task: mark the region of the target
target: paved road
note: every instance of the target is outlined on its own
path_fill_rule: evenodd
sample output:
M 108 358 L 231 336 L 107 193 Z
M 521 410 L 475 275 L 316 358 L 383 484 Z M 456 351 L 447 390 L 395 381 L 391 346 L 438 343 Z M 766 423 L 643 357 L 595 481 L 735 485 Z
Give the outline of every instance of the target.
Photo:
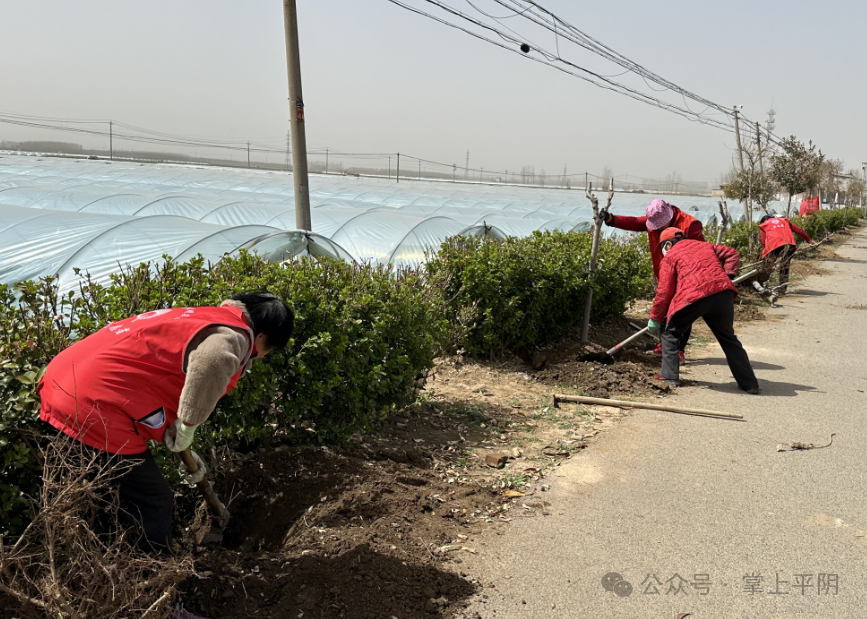
M 737 390 L 716 342 L 695 354 L 690 376 L 698 385 L 680 389 L 673 401 L 683 405 L 743 413 L 745 423 L 645 411 L 637 412 L 560 469 L 546 498 L 553 503 L 550 516 L 515 521 L 505 535 L 487 534 L 476 543 L 481 553 L 465 562 L 472 574 L 494 585 L 475 599 L 468 615 L 489 618 L 581 617 L 675 619 L 679 613 L 692 612 L 692 619 L 867 617 L 867 505 L 864 497 L 867 426 L 863 420 L 867 393 L 865 354 L 867 314 L 867 235 L 855 237 L 837 253 L 845 259 L 824 262 L 831 274 L 807 278 L 770 313 L 780 319 L 753 323 L 739 330 L 765 394 L 751 397 Z M 830 449 L 777 452 L 777 444 L 799 441 L 824 445 L 832 432 L 838 434 Z M 613 571 L 631 585 L 632 594 L 619 597 L 630 588 L 625 584 L 606 592 L 601 579 Z

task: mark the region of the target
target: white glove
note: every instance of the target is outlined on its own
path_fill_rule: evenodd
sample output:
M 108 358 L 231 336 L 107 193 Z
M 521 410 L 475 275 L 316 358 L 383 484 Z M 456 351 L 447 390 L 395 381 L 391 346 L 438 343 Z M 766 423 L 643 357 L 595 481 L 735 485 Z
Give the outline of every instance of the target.
M 173 452 L 181 452 L 189 448 L 192 444 L 195 432 L 196 426 L 191 426 L 185 425 L 179 418 L 171 427 L 167 429 L 164 438 L 165 443 L 168 449 Z
M 190 473 L 186 465 L 182 462 L 178 470 L 183 477 L 183 482 L 190 485 L 194 485 L 202 480 L 207 473 L 207 469 L 205 463 L 196 452 L 192 451 L 190 452 L 198 467 L 198 470 L 194 473 Z

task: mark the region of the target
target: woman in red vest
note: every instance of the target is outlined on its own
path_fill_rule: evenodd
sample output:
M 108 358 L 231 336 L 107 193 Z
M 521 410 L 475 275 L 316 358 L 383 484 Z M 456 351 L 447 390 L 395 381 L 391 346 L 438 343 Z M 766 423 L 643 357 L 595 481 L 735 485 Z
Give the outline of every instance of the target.
M 815 243 L 804 230 L 792 223 L 788 218 L 769 215 L 765 215 L 760 221 L 759 227 L 761 240 L 764 249 L 762 255 L 763 262 L 760 276 L 762 283 L 767 282 L 777 265 L 779 269 L 779 284 L 782 294 L 786 293 L 785 285 L 789 282 L 790 264 L 796 249 L 795 234 L 808 243 L 815 247 Z
M 740 257 L 737 251 L 730 247 L 685 239 L 679 229 L 669 228 L 661 233 L 660 249 L 664 255 L 661 265 L 659 284 L 648 324 L 651 331 L 662 329 L 661 338 L 663 348 L 662 369 L 655 377 L 673 386 L 679 386 L 679 363 L 677 347 L 683 333 L 688 331 L 695 320 L 702 317 L 722 348 L 731 371 L 740 389 L 752 394 L 759 394 L 758 381 L 752 369 L 746 352 L 734 333 L 734 298 L 738 295 L 737 290 L 730 280 L 736 276 Z M 666 327 L 660 324 L 667 320 Z
M 660 272 L 660 267 L 663 257 L 660 247 L 660 233 L 665 229 L 673 227 L 680 230 L 688 240 L 705 241 L 701 222 L 672 205 L 661 199 L 655 199 L 646 207 L 646 215 L 642 217 L 634 217 L 610 214 L 606 210 L 603 214 L 605 225 L 612 227 L 637 232 L 647 232 L 651 255 L 654 276 L 659 282 Z M 688 329 L 683 335 L 678 347 L 680 361 L 684 361 L 684 352 L 692 330 Z M 653 351 L 654 354 L 662 354 L 662 346 L 660 342 Z
M 41 401 L 40 418 L 59 431 L 96 450 L 114 454 L 134 464 L 115 482 L 119 491 L 122 523 L 141 525 L 147 546 L 161 552 L 170 548 L 174 496 L 147 448 L 148 439 L 165 444 L 171 451 L 180 452 L 190 447 L 197 427 L 207 420 L 220 398 L 233 389 L 249 363 L 287 345 L 293 331 L 294 313 L 284 302 L 268 292 L 249 292 L 234 296 L 217 307 L 175 308 L 157 310 L 115 322 L 65 349 L 50 362 L 39 386 Z M 194 453 L 200 471 L 185 478 L 188 483 L 197 483 L 207 472 L 201 459 Z

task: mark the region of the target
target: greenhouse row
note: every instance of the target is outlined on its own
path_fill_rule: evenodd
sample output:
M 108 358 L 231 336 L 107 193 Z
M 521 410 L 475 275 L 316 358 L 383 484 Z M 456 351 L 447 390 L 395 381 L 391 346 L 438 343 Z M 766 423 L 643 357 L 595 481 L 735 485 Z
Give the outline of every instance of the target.
M 429 250 L 435 250 L 446 238 L 456 235 L 486 236 L 497 239 L 528 236 L 537 230 L 586 231 L 592 229 L 592 210 L 583 190 L 542 189 L 510 186 L 319 175 L 310 175 L 312 232 L 296 231 L 292 175 L 284 172 L 160 164 L 0 155 L 0 284 L 58 273 L 63 291 L 77 287 L 75 268 L 90 272 L 97 281 L 104 281 L 121 265 L 160 260 L 164 254 L 183 261 L 199 254 L 211 262 L 245 248 L 270 260 L 283 261 L 305 253 L 403 268 L 419 266 Z M 716 199 L 680 196 L 665 199 L 689 211 L 707 225 L 716 221 Z M 612 212 L 640 216 L 652 196 L 616 193 Z M 606 234 L 620 231 L 603 228 Z

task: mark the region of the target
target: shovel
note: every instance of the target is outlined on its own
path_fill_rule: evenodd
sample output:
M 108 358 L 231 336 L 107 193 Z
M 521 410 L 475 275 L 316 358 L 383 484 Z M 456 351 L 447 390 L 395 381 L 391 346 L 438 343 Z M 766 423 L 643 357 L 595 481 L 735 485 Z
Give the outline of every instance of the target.
M 578 360 L 582 361 L 596 362 L 604 364 L 614 364 L 614 359 L 613 355 L 625 346 L 647 332 L 649 327 L 645 327 L 625 340 L 619 343 L 612 348 L 604 352 L 595 352 L 582 355 Z M 737 284 L 754 275 L 759 271 L 753 270 L 733 280 L 732 284 Z
M 212 517 L 212 526 L 210 531 L 203 536 L 199 543 L 203 545 L 221 545 L 224 532 L 230 518 L 230 513 L 217 496 L 206 476 L 196 484 L 210 510 Z M 196 473 L 199 468 L 188 447 L 185 451 L 180 452 L 180 456 L 189 473 Z

